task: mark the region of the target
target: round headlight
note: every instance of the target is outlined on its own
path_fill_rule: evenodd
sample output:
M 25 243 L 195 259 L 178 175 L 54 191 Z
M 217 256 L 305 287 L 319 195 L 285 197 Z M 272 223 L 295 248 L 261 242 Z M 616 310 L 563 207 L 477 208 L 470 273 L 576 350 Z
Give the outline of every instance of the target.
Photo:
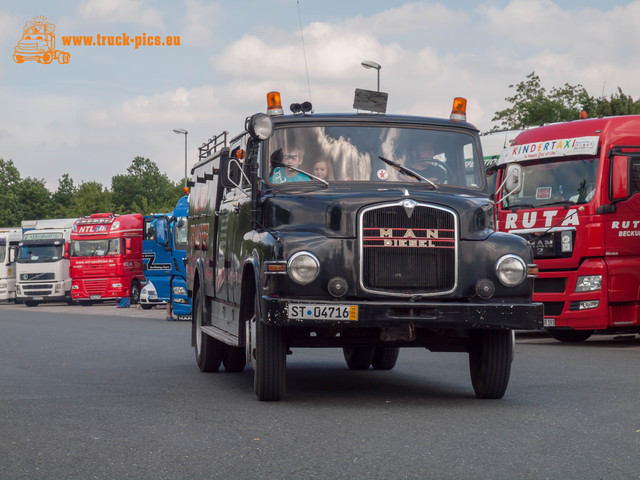
M 318 275 L 320 267 L 320 264 L 317 258 L 312 254 L 308 252 L 298 252 L 290 258 L 287 264 L 287 271 L 290 278 L 297 283 L 304 285 L 311 283 Z
M 259 140 L 265 140 L 271 137 L 273 133 L 273 122 L 270 116 L 263 113 L 258 113 L 248 118 L 245 126 L 247 131 L 249 132 L 251 136 Z
M 496 262 L 495 269 L 496 274 L 501 283 L 506 286 L 511 287 L 518 285 L 526 278 L 527 272 L 527 268 L 525 262 L 520 257 L 510 254 L 502 257 Z

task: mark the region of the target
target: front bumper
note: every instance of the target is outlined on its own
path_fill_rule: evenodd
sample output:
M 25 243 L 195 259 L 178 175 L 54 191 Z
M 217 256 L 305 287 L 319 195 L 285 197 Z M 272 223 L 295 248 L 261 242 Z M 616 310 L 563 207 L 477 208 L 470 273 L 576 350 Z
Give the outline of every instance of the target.
M 263 320 L 268 324 L 276 326 L 309 327 L 337 327 L 367 328 L 376 327 L 393 327 L 411 324 L 419 328 L 471 329 L 478 328 L 499 329 L 536 330 L 543 328 L 543 303 L 512 304 L 490 303 L 385 302 L 375 301 L 334 302 L 294 300 L 263 296 L 262 301 Z M 358 320 L 328 320 L 316 319 L 310 320 L 290 319 L 287 312 L 289 303 L 309 305 L 318 304 L 325 305 L 329 303 L 336 306 L 358 306 Z

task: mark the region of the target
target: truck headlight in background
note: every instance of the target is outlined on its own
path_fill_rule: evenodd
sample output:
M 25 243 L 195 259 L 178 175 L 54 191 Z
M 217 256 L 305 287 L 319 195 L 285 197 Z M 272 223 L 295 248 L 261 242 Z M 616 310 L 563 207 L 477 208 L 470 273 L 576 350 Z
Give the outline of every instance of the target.
M 7 288 L 8 284 L 7 282 L 0 282 L 0 288 Z
M 187 294 L 185 287 L 179 286 L 174 286 L 173 289 L 173 294 L 176 295 L 181 295 L 186 296 Z
M 289 259 L 287 265 L 287 272 L 290 278 L 297 283 L 304 285 L 311 283 L 318 276 L 320 268 L 320 264 L 317 258 L 309 252 L 298 252 Z
M 584 292 L 601 291 L 602 281 L 602 275 L 588 275 L 584 276 L 579 276 L 576 283 L 575 292 Z
M 527 266 L 521 258 L 512 254 L 502 256 L 496 263 L 495 268 L 496 275 L 502 284 L 508 287 L 513 287 L 519 285 L 527 277 Z
M 115 288 L 120 288 L 122 287 L 122 283 L 112 283 L 112 287 Z

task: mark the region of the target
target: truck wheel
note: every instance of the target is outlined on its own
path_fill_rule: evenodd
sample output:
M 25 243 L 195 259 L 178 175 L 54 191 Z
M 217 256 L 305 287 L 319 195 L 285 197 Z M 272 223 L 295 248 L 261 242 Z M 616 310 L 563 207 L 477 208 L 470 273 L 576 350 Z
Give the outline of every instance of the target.
M 15 53 L 14 52 L 13 58 L 15 62 L 20 64 L 24 62 L 24 58 L 22 56 Z
M 135 304 L 139 303 L 140 297 L 140 285 L 137 280 L 134 280 L 131 285 L 130 292 L 130 304 Z
M 195 354 L 197 363 L 202 372 L 218 372 L 224 352 L 224 345 L 219 341 L 213 338 L 202 331 L 202 327 L 205 323 L 205 316 L 207 313 L 204 303 L 204 295 L 202 289 L 198 289 L 194 299 L 193 312 L 196 330 Z
M 373 359 L 371 363 L 373 368 L 377 370 L 389 370 L 393 369 L 397 361 L 399 354 L 399 347 L 376 347 L 374 351 Z
M 252 362 L 254 369 L 254 391 L 259 401 L 278 401 L 284 397 L 286 385 L 286 346 L 284 331 L 280 328 L 268 325 L 261 321 L 257 295 L 255 295 L 254 306 L 254 315 L 247 323 L 251 331 L 250 336 L 252 340 L 249 345 Z
M 149 304 L 145 304 L 141 303 L 140 305 L 142 309 L 148 310 L 153 308 L 153 305 Z
M 472 330 L 470 336 L 469 364 L 472 383 L 477 398 L 494 399 L 499 399 L 503 397 L 508 385 L 513 354 L 513 345 L 514 341 L 512 331 L 508 330 Z
M 373 360 L 375 348 L 373 347 L 343 347 L 343 354 L 348 368 L 352 370 L 365 370 L 369 368 Z
M 27 307 L 34 307 L 38 305 L 40 303 L 36 301 L 26 301 L 24 302 Z
M 51 63 L 53 59 L 53 55 L 49 52 L 47 52 L 43 54 L 43 56 L 38 59 L 38 63 L 50 64 Z
M 561 329 L 549 328 L 548 331 L 551 336 L 558 341 L 570 343 L 571 342 L 577 343 L 578 342 L 582 342 L 588 339 L 594 332 L 593 330 L 565 330 Z
M 238 347 L 226 346 L 224 356 L 222 361 L 226 371 L 236 373 L 242 372 L 246 364 L 246 355 L 244 347 Z

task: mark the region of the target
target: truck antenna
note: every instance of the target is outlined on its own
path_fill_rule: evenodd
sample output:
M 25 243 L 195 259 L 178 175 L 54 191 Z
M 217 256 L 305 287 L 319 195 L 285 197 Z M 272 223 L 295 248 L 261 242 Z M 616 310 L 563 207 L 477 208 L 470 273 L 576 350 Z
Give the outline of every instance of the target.
M 585 210 L 584 206 L 577 207 L 579 208 L 573 210 L 571 214 L 570 214 L 553 225 L 543 232 L 534 236 L 529 242 L 530 245 L 533 245 L 534 241 L 544 236 L 559 225 L 579 212 L 581 212 Z
M 300 7 L 300 2 L 301 1 L 297 0 L 297 5 L 299 21 L 299 25 L 302 45 L 304 59 L 305 65 L 305 69 L 309 94 L 309 101 L 312 102 L 310 84 L 308 68 L 307 63 L 306 53 L 303 34 L 301 18 Z

